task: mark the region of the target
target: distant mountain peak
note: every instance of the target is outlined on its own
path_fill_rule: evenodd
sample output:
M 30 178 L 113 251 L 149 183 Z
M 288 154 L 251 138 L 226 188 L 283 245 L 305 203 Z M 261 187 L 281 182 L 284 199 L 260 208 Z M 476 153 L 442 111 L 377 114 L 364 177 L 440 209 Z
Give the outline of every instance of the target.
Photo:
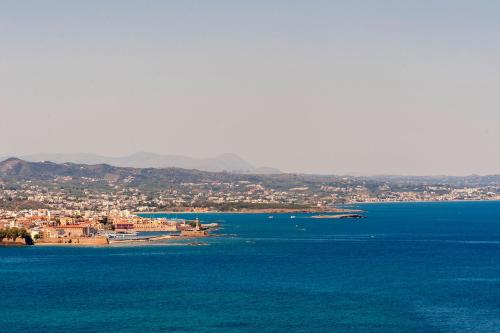
M 0 164 L 6 164 L 17 163 L 24 162 L 24 161 L 16 157 L 10 157 L 6 159 L 1 162 Z
M 236 159 L 243 160 L 240 156 L 234 153 L 224 153 L 219 155 L 215 158 L 221 158 Z

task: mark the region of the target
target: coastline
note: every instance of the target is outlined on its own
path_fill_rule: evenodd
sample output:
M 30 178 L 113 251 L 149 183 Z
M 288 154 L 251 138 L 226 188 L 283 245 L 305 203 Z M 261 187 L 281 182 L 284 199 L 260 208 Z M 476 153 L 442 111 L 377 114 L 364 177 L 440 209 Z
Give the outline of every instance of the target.
M 146 215 L 178 214 L 180 215 L 207 214 L 275 214 L 298 213 L 315 213 L 319 214 L 326 213 L 362 213 L 363 209 L 351 208 L 341 208 L 319 209 L 314 208 L 304 209 L 285 209 L 280 208 L 270 209 L 265 208 L 263 209 L 243 209 L 236 211 L 220 211 L 216 210 L 198 211 L 156 211 L 132 212 L 132 214 L 137 216 Z M 500 199 L 473 199 L 467 200 L 462 199 L 458 200 L 423 200 L 401 201 L 385 201 L 363 202 L 355 202 L 338 204 L 338 206 L 356 206 L 361 205 L 382 204 L 427 203 L 443 203 L 478 202 L 500 202 Z
M 500 199 L 473 199 L 467 200 L 462 199 L 458 200 L 424 200 L 402 201 L 385 201 L 369 202 L 365 202 L 347 203 L 343 205 L 359 205 L 380 204 L 390 204 L 395 203 L 393 204 L 414 203 L 453 203 L 476 202 L 500 202 Z
M 219 211 L 215 210 L 209 211 L 202 211 L 198 212 L 194 211 L 158 211 L 136 212 L 131 213 L 138 216 L 142 215 L 169 214 L 190 214 L 188 215 L 197 214 L 275 214 L 298 213 L 351 213 L 362 212 L 362 210 L 356 209 L 341 208 L 319 209 L 287 209 L 278 208 L 274 209 L 243 209 L 236 211 Z

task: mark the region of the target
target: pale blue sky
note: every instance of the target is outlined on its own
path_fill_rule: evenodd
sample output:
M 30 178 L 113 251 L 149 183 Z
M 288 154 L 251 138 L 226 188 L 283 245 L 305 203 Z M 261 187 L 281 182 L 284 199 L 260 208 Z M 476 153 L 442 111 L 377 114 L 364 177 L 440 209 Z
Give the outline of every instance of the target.
M 328 173 L 360 172 L 365 173 L 432 174 L 500 173 L 500 43 L 499 1 L 96 1 L 0 1 L 0 155 L 45 152 L 87 152 L 118 156 L 141 150 L 204 157 L 232 151 L 258 165 L 269 165 L 289 171 Z

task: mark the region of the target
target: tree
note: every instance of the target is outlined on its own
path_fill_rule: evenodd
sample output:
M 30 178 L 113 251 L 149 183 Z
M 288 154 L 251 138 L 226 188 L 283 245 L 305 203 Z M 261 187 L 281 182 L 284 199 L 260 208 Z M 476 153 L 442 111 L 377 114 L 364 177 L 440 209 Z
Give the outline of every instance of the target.
M 12 239 L 15 242 L 17 238 L 22 238 L 24 239 L 26 244 L 28 245 L 32 245 L 34 244 L 31 235 L 26 229 L 22 228 L 13 227 L 11 228 L 8 227 L 4 229 L 0 229 L 0 240 L 1 242 L 4 238 L 8 239 Z

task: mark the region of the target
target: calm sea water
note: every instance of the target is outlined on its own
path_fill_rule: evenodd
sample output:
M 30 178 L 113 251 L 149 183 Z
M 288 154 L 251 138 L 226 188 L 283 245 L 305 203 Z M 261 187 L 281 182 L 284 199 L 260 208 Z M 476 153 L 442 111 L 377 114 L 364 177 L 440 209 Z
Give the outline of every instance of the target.
M 206 246 L 189 246 L 183 243 L 142 246 L 95 248 L 47 247 L 0 248 L 0 332 L 303 332 L 500 332 L 500 202 L 472 203 L 363 204 L 367 218 L 362 220 L 318 220 L 299 213 L 294 220 L 288 215 L 276 215 L 270 220 L 267 215 L 229 214 L 199 215 L 203 221 L 219 221 L 223 227 L 219 232 L 220 236 L 204 240 Z

